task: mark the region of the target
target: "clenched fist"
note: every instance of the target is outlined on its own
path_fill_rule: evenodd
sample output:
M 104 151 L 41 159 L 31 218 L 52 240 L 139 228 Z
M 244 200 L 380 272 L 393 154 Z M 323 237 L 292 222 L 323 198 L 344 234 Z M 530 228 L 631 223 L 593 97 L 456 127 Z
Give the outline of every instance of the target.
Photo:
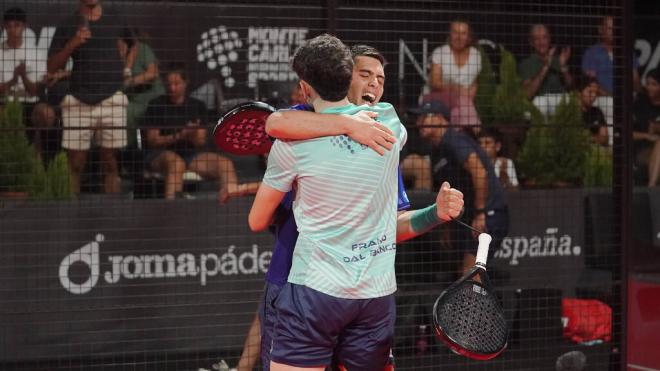
M 437 215 L 441 220 L 448 221 L 458 217 L 461 213 L 464 205 L 463 194 L 461 191 L 451 187 L 449 183 L 445 181 L 440 188 L 436 198 Z

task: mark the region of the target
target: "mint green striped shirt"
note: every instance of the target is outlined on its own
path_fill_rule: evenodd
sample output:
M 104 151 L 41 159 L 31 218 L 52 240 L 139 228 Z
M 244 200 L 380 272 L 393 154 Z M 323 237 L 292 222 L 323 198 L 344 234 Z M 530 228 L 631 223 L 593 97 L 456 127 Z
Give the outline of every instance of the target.
M 382 156 L 344 135 L 297 141 L 276 141 L 271 150 L 268 160 L 268 166 L 263 182 L 269 186 L 282 192 L 288 192 L 296 183 L 297 191 L 293 207 L 296 221 L 300 233 L 294 251 L 292 266 L 288 280 L 292 283 L 303 285 L 332 296 L 353 299 L 361 299 L 385 296 L 397 291 L 394 265 L 396 246 L 397 174 L 400 150 L 406 139 L 406 132 L 393 107 L 385 102 L 372 106 L 360 106 L 350 105 L 323 110 L 325 114 L 351 114 L 364 110 L 378 112 L 378 121 L 389 128 L 398 139 L 393 149 Z

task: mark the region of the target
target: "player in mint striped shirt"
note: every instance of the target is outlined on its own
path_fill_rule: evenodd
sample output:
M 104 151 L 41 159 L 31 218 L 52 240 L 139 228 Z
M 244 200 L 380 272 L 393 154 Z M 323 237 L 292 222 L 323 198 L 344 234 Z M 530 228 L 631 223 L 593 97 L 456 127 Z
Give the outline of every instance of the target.
M 350 299 L 360 299 L 380 297 L 394 293 L 396 285 L 393 267 L 396 247 L 397 175 L 400 145 L 405 143 L 406 133 L 391 104 L 381 103 L 370 107 L 353 105 L 346 101 L 322 110 L 319 113 L 351 115 L 366 109 L 377 113 L 381 123 L 392 131 L 397 139 L 393 149 L 382 156 L 344 136 L 326 137 L 302 141 L 276 142 L 270 152 L 268 169 L 263 181 L 268 186 L 282 192 L 289 192 L 295 180 L 298 187 L 294 213 L 300 234 L 295 248 L 289 282 L 309 287 L 332 296 Z

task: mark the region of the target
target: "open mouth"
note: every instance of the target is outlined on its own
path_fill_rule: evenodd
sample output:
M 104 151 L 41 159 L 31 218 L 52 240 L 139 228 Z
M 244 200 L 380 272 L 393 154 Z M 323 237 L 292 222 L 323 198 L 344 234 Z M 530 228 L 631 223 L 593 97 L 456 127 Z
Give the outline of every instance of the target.
M 361 98 L 366 102 L 371 103 L 371 104 L 375 103 L 375 99 L 376 99 L 375 95 L 370 93 L 364 93 Z

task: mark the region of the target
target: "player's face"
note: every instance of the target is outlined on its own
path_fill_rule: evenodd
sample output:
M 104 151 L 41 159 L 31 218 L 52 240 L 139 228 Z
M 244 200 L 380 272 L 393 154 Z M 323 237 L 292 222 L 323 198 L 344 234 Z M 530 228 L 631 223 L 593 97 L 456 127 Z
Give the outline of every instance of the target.
M 7 39 L 12 42 L 22 40 L 24 29 L 25 31 L 25 24 L 20 21 L 12 20 L 10 21 L 4 22 L 4 27 L 7 33 Z
M 660 83 L 653 78 L 651 77 L 647 77 L 646 82 L 646 89 L 650 98 L 656 98 L 660 97 Z
M 462 50 L 466 48 L 469 44 L 470 40 L 469 29 L 469 24 L 462 22 L 455 22 L 451 24 L 450 31 L 450 45 L 453 50 Z
M 421 137 L 426 139 L 430 141 L 434 144 L 439 143 L 442 138 L 446 129 L 447 123 L 446 119 L 440 114 L 428 114 L 426 115 L 419 116 L 416 123 Z
M 171 100 L 175 102 L 180 100 L 184 97 L 186 93 L 187 83 L 180 74 L 176 73 L 171 73 L 167 75 L 167 88 L 168 94 Z
M 580 93 L 581 102 L 584 107 L 589 107 L 593 106 L 598 94 L 598 86 L 595 82 L 585 87 Z
M 548 52 L 550 48 L 550 36 L 547 28 L 542 26 L 538 26 L 533 29 L 530 36 L 531 43 L 536 53 L 544 57 Z
M 379 102 L 383 94 L 385 76 L 382 64 L 375 58 L 364 56 L 355 57 L 351 84 L 350 85 L 348 95 L 349 101 L 357 105 L 367 104 L 372 105 Z
M 484 151 L 489 157 L 490 158 L 495 158 L 497 155 L 497 144 L 494 138 L 485 136 L 479 138 L 479 144 Z

